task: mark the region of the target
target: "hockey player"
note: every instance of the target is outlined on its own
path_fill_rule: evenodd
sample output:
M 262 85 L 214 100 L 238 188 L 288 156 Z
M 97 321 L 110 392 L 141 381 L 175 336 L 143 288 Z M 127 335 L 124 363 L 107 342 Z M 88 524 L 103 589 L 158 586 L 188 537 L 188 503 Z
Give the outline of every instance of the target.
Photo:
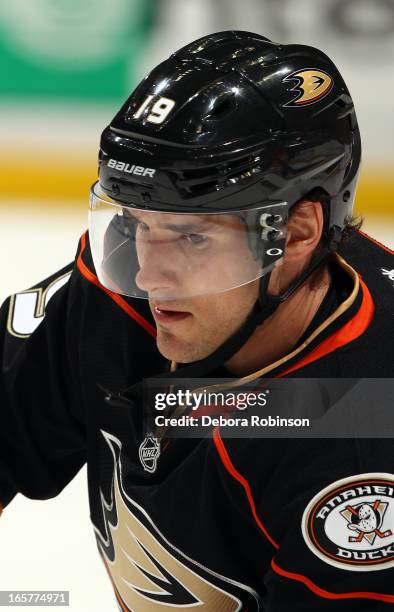
M 392 282 L 383 271 L 393 269 L 392 252 L 357 230 L 350 221 L 360 161 L 360 137 L 352 99 L 340 74 L 326 54 L 308 46 L 276 44 L 255 33 L 224 32 L 204 37 L 175 53 L 144 79 L 102 134 L 98 181 L 91 190 L 89 233 L 82 237 L 75 262 L 33 289 L 11 297 L 1 308 L 0 499 L 4 508 L 18 492 L 40 500 L 57 495 L 87 460 L 91 515 L 100 553 L 111 578 L 120 609 L 147 612 L 199 609 L 216 612 L 264 610 L 268 612 L 384 610 L 394 603 L 394 504 L 393 445 L 391 439 L 298 439 L 224 438 L 217 426 L 202 438 L 170 438 L 167 431 L 146 430 L 140 381 L 150 377 L 194 379 L 228 376 L 230 388 L 263 378 L 389 378 L 392 374 Z

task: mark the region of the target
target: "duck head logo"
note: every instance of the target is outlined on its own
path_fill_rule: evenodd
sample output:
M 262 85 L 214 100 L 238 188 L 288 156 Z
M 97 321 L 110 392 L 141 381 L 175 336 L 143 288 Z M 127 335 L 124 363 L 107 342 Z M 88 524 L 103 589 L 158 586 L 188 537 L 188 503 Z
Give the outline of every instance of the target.
M 388 505 L 387 503 L 382 503 L 378 498 L 372 503 L 362 503 L 355 506 L 349 505 L 340 513 L 347 522 L 348 529 L 356 533 L 356 536 L 350 536 L 348 539 L 349 542 L 360 542 L 364 539 L 372 545 L 374 544 L 376 537 L 385 538 L 392 535 L 392 531 L 390 529 L 383 531 L 379 528 L 382 526 L 384 518 Z
M 331 76 L 321 70 L 313 69 L 304 69 L 293 73 L 283 79 L 283 83 L 296 82 L 291 91 L 296 93 L 296 97 L 283 105 L 286 107 L 301 107 L 313 104 L 321 100 L 329 94 L 333 88 L 334 82 Z

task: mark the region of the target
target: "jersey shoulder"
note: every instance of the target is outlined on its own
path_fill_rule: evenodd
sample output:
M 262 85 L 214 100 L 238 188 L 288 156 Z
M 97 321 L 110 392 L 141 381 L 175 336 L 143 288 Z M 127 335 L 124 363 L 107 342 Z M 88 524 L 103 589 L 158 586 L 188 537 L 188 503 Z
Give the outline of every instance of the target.
M 340 254 L 359 274 L 366 284 L 371 293 L 378 311 L 392 314 L 393 310 L 394 282 L 394 251 L 363 232 L 359 231 L 346 243 L 340 248 Z
M 7 333 L 14 337 L 22 339 L 30 336 L 38 327 L 44 318 L 47 307 L 52 298 L 65 286 L 69 283 L 72 274 L 73 264 L 71 263 L 29 288 L 16 293 L 10 296 L 7 301 L 8 305 L 7 320 Z
M 336 359 L 344 376 L 387 378 L 392 377 L 392 340 L 394 333 L 393 300 L 394 296 L 394 254 L 389 248 L 382 245 L 364 233 L 358 232 L 340 252 L 341 256 L 356 270 L 367 289 L 373 304 L 373 314 L 372 319 L 367 328 L 356 340 L 345 346 L 336 353 Z

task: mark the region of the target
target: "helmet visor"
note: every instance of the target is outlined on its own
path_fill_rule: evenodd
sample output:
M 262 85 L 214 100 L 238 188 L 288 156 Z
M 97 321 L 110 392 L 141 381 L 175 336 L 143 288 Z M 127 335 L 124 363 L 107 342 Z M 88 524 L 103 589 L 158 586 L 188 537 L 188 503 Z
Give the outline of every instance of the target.
M 127 206 L 113 200 L 102 190 L 98 182 L 92 186 L 90 200 L 89 230 L 92 255 L 97 275 L 102 285 L 114 292 L 137 298 L 168 300 L 215 294 L 230 290 L 259 279 L 281 261 L 284 251 L 287 204 L 282 202 L 260 206 L 252 210 L 224 212 L 184 213 L 162 212 Z

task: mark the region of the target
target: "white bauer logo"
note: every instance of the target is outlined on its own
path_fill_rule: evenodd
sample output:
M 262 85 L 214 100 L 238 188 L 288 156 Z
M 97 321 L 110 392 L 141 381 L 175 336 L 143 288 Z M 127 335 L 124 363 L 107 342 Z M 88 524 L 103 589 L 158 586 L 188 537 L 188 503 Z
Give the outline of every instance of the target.
M 130 174 L 138 175 L 143 176 L 148 176 L 153 179 L 156 171 L 156 170 L 151 168 L 147 168 L 133 164 L 126 163 L 115 159 L 110 158 L 108 162 L 108 167 Z

